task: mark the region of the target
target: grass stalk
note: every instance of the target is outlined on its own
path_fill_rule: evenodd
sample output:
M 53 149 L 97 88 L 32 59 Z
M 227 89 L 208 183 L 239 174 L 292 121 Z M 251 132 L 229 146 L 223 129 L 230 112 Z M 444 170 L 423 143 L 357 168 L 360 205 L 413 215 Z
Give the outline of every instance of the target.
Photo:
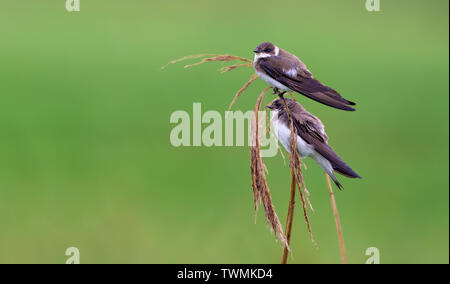
M 335 197 L 333 192 L 331 183 L 328 174 L 325 174 L 329 190 L 330 198 L 332 206 L 334 216 L 339 240 L 340 250 L 342 259 L 342 263 L 345 264 L 347 263 L 345 250 L 343 236 L 340 219 L 339 216 L 336 204 Z
M 291 174 L 291 184 L 290 199 L 289 203 L 287 219 L 285 232 L 286 240 L 287 244 L 290 245 L 290 241 L 292 229 L 293 220 L 295 205 L 296 180 L 295 174 Z M 289 253 L 289 248 L 285 246 L 284 245 L 281 264 L 287 264 L 287 260 Z
M 235 102 L 240 95 L 247 89 L 249 85 L 255 81 L 258 77 L 257 73 L 256 75 L 255 73 L 244 85 L 236 94 L 233 99 L 229 106 L 229 110 L 231 110 L 232 107 Z

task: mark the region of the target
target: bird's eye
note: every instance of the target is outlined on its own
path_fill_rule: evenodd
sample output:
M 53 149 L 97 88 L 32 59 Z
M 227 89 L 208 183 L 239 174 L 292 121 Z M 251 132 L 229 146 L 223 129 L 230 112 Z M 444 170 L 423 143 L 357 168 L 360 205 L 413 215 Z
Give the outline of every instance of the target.
M 269 53 L 272 51 L 270 48 L 266 48 L 264 51 L 264 52 Z

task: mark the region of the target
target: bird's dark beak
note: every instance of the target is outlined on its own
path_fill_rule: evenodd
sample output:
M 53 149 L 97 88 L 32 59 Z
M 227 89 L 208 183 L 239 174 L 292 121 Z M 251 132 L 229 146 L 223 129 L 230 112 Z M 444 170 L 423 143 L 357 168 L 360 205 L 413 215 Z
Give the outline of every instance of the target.
M 273 108 L 273 106 L 272 105 L 268 105 L 265 107 L 272 110 Z
M 260 49 L 256 49 L 252 52 L 257 53 L 261 52 L 258 50 Z

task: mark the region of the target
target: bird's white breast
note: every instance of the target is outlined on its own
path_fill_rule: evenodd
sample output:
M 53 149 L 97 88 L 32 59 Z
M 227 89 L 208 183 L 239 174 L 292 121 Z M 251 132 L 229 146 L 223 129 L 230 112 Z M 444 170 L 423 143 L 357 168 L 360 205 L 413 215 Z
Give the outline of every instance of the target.
M 262 72 L 256 71 L 257 75 L 263 80 L 270 85 L 284 91 L 291 91 L 289 88 L 280 83 L 269 76 Z
M 326 173 L 330 175 L 334 175 L 332 166 L 330 162 L 316 151 L 313 146 L 309 144 L 305 141 L 299 136 L 297 136 L 297 149 L 301 158 L 305 158 L 309 156 L 316 161 L 319 165 Z M 290 153 L 290 138 L 291 133 L 290 129 L 283 123 L 278 119 L 278 111 L 272 111 L 272 119 L 271 119 L 274 132 L 280 142 L 286 150 Z
M 290 152 L 290 146 L 291 132 L 289 128 L 283 123 L 278 119 L 278 111 L 272 111 L 272 124 L 275 134 L 280 142 L 287 151 Z M 304 141 L 301 137 L 297 135 L 297 149 L 302 159 L 311 155 L 315 155 L 316 153 L 313 146 Z

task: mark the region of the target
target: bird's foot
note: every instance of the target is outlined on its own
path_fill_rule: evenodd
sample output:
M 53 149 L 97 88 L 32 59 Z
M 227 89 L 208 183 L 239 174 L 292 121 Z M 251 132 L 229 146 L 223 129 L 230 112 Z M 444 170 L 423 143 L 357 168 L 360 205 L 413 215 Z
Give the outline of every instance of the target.
M 286 92 L 287 91 L 282 91 L 284 92 L 278 93 L 278 96 L 281 98 L 283 98 L 283 97 Z
M 273 94 L 276 95 L 278 95 L 281 99 L 283 96 L 286 92 L 287 91 L 280 92 L 280 90 L 278 88 L 274 87 L 273 90 Z
M 275 87 L 273 89 L 273 94 L 275 95 L 279 94 L 279 89 Z

